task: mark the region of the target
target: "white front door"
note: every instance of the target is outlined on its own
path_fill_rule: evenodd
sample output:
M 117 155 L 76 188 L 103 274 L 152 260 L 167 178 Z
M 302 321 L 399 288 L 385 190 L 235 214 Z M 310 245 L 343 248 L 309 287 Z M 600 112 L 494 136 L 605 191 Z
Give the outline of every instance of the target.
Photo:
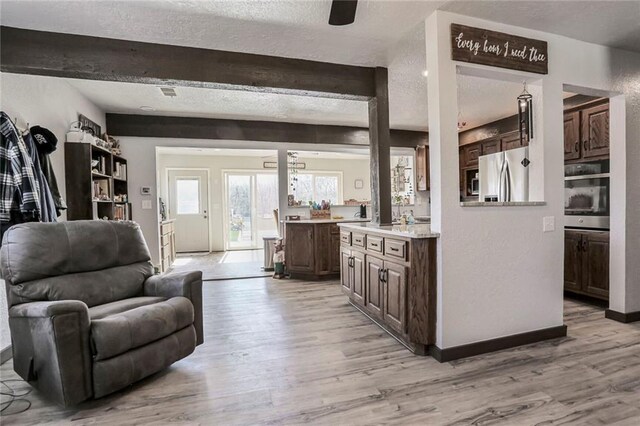
M 204 170 L 170 170 L 168 174 L 169 180 L 169 209 L 168 216 L 175 221 L 176 252 L 209 252 L 209 246 L 208 189 L 208 173 Z

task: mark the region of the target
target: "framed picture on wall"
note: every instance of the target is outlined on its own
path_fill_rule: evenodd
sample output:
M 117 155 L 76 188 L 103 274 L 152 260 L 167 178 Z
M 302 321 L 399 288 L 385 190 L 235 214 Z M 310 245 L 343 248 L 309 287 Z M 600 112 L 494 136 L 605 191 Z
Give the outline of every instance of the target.
M 102 136 L 101 130 L 101 126 L 89 119 L 85 116 L 81 114 L 79 114 L 78 121 L 79 119 L 81 129 L 85 130 L 90 129 L 93 131 L 93 135 L 99 138 Z
M 363 179 L 356 179 L 354 182 L 354 188 L 357 189 L 363 189 L 364 187 L 364 183 Z

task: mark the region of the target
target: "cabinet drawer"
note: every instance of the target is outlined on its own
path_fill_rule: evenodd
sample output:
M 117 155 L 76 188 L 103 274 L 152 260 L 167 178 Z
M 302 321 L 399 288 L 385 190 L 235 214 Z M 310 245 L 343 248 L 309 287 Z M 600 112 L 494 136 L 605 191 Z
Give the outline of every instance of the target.
M 340 234 L 340 242 L 345 244 L 350 245 L 351 243 L 351 233 L 346 231 L 341 231 Z
M 384 240 L 385 255 L 396 258 L 401 259 L 406 259 L 406 243 L 405 241 L 389 239 L 388 238 Z
M 364 234 L 356 233 L 352 233 L 352 245 L 355 246 L 364 248 L 365 246 L 365 236 Z
M 382 253 L 383 251 L 383 238 L 375 236 L 368 235 L 366 239 L 366 246 L 367 250 L 375 252 Z
M 161 246 L 164 246 L 169 244 L 171 240 L 172 237 L 171 234 L 166 234 L 161 236 Z
M 173 231 L 173 222 L 165 224 L 163 224 L 161 226 L 161 235 L 165 235 Z

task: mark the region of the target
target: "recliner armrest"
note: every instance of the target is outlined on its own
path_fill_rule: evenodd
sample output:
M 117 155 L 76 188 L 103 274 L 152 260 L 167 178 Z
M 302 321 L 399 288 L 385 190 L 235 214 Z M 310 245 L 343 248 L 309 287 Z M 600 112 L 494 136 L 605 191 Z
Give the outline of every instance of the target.
M 62 301 L 33 302 L 15 305 L 9 309 L 9 318 L 12 342 L 14 369 L 19 375 L 60 404 L 67 406 L 76 404 L 93 396 L 91 356 L 89 339 L 90 331 L 90 322 L 87 305 L 81 301 L 66 300 Z
M 187 272 L 178 272 L 152 276 L 147 279 L 144 284 L 144 296 L 157 296 L 169 298 L 181 296 L 189 299 L 193 304 L 195 316 L 194 323 L 198 346 L 204 342 L 203 329 L 202 288 L 202 271 L 191 271 Z

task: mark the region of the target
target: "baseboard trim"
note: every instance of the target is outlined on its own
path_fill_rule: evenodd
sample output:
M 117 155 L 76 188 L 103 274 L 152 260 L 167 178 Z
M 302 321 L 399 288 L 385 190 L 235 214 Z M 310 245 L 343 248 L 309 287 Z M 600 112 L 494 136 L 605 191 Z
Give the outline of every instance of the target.
M 12 346 L 10 345 L 1 350 L 0 353 L 0 365 L 3 364 L 12 358 Z
M 488 353 L 546 340 L 567 336 L 567 325 L 553 327 L 529 332 L 512 335 L 494 339 L 443 349 L 433 345 L 429 348 L 431 356 L 441 363 L 482 354 Z
M 605 309 L 605 317 L 609 319 L 623 323 L 629 323 L 633 322 L 640 321 L 640 311 L 636 311 L 627 313 L 623 313 L 609 309 Z

